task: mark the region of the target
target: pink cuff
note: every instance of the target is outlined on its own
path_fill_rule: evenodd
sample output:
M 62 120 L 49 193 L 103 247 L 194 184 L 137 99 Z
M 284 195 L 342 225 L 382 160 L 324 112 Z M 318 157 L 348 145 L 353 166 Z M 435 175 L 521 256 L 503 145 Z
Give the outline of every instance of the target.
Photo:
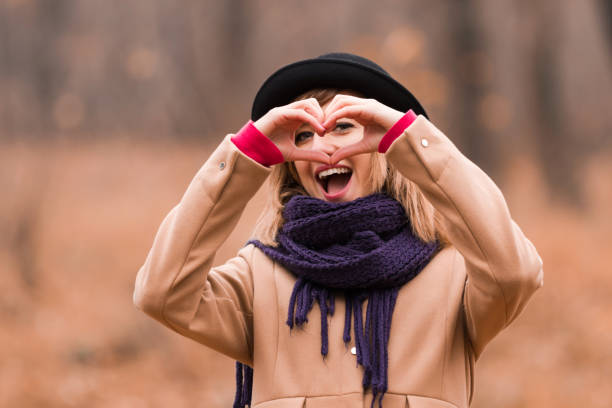
M 230 139 L 240 151 L 257 162 L 265 166 L 270 166 L 284 162 L 283 155 L 275 144 L 255 127 L 252 120 L 250 120 Z
M 417 117 L 411 108 L 409 111 L 405 113 L 403 117 L 398 120 L 387 132 L 382 138 L 379 144 L 378 148 L 378 152 L 385 153 L 398 136 L 399 137 L 403 132 Z

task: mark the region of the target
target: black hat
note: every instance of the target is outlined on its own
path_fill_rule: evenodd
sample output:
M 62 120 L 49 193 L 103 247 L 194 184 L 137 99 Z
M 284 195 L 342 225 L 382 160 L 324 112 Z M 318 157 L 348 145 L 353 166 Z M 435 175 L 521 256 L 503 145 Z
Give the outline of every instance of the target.
M 417 115 L 421 114 L 427 117 L 426 112 L 416 98 L 407 89 L 394 79 L 381 67 L 372 61 L 357 55 L 346 53 L 328 53 L 315 58 L 296 62 L 281 68 L 271 75 L 263 84 L 257 93 L 253 103 L 251 118 L 255 122 L 272 108 L 288 104 L 298 96 L 310 90 L 317 88 L 328 88 L 354 90 L 369 98 L 373 98 L 386 105 L 402 112 L 412 109 Z

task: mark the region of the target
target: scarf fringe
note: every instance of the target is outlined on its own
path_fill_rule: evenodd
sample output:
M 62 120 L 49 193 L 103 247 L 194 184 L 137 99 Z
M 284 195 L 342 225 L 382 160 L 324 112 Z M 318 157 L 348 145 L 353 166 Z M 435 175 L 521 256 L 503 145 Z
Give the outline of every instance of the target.
M 346 303 L 345 324 L 343 335 L 343 341 L 347 346 L 351 339 L 351 319 L 354 323 L 353 330 L 355 338 L 357 365 L 361 365 L 364 369 L 362 384 L 364 388 L 371 387 L 373 395 L 372 408 L 378 396 L 379 407 L 382 407 L 382 400 L 388 385 L 388 345 L 392 316 L 399 288 L 389 288 L 369 291 L 351 292 L 345 292 Z M 301 326 L 308 321 L 307 315 L 317 300 L 321 313 L 321 354 L 325 357 L 328 353 L 328 328 L 327 315 L 333 315 L 335 306 L 335 298 L 332 291 L 309 282 L 302 278 L 298 278 L 290 297 L 287 324 L 291 329 L 295 326 Z M 364 325 L 362 302 L 368 300 Z
M 373 396 L 370 408 L 374 408 L 377 399 L 379 408 L 382 408 L 382 401 L 388 386 L 388 344 L 392 317 L 399 290 L 399 288 L 390 288 L 367 291 L 345 291 L 345 324 L 343 334 L 343 340 L 346 346 L 351 340 L 351 320 L 353 324 L 353 333 L 355 340 L 357 366 L 361 365 L 364 369 L 362 384 L 365 390 L 370 386 Z M 330 290 L 312 283 L 303 278 L 298 278 L 291 294 L 289 302 L 288 318 L 286 324 L 292 329 L 296 326 L 300 327 L 308 321 L 307 315 L 317 300 L 321 313 L 321 353 L 324 358 L 328 355 L 328 325 L 327 316 L 335 313 L 335 294 Z M 233 408 L 251 407 L 251 400 L 253 376 L 253 369 L 247 365 L 236 362 L 236 392 Z M 365 322 L 363 320 L 363 302 L 368 299 Z
M 233 406 L 233 408 L 243 408 L 246 406 L 251 407 L 251 406 L 253 375 L 253 369 L 247 365 L 236 361 L 236 391 Z

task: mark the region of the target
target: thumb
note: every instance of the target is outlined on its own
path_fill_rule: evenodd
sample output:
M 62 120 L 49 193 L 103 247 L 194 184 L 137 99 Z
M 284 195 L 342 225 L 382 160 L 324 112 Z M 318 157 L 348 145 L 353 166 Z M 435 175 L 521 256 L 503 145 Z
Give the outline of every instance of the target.
M 330 164 L 330 157 L 326 154 L 320 151 L 310 150 L 295 148 L 290 152 L 286 161 L 309 161 L 320 162 L 326 164 Z
M 355 155 L 359 154 L 368 153 L 373 151 L 369 145 L 364 139 L 360 141 L 355 143 L 341 148 L 334 152 L 331 157 L 331 163 L 333 164 L 337 163 L 345 158 Z

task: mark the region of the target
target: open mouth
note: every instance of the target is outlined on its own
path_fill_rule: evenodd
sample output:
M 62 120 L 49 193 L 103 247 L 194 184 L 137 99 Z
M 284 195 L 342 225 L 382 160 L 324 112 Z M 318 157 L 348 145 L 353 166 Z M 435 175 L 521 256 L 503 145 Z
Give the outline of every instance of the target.
M 352 169 L 345 167 L 336 167 L 328 169 L 322 171 L 317 174 L 316 179 L 319 184 L 327 196 L 335 196 L 342 192 L 349 184 L 352 174 Z

